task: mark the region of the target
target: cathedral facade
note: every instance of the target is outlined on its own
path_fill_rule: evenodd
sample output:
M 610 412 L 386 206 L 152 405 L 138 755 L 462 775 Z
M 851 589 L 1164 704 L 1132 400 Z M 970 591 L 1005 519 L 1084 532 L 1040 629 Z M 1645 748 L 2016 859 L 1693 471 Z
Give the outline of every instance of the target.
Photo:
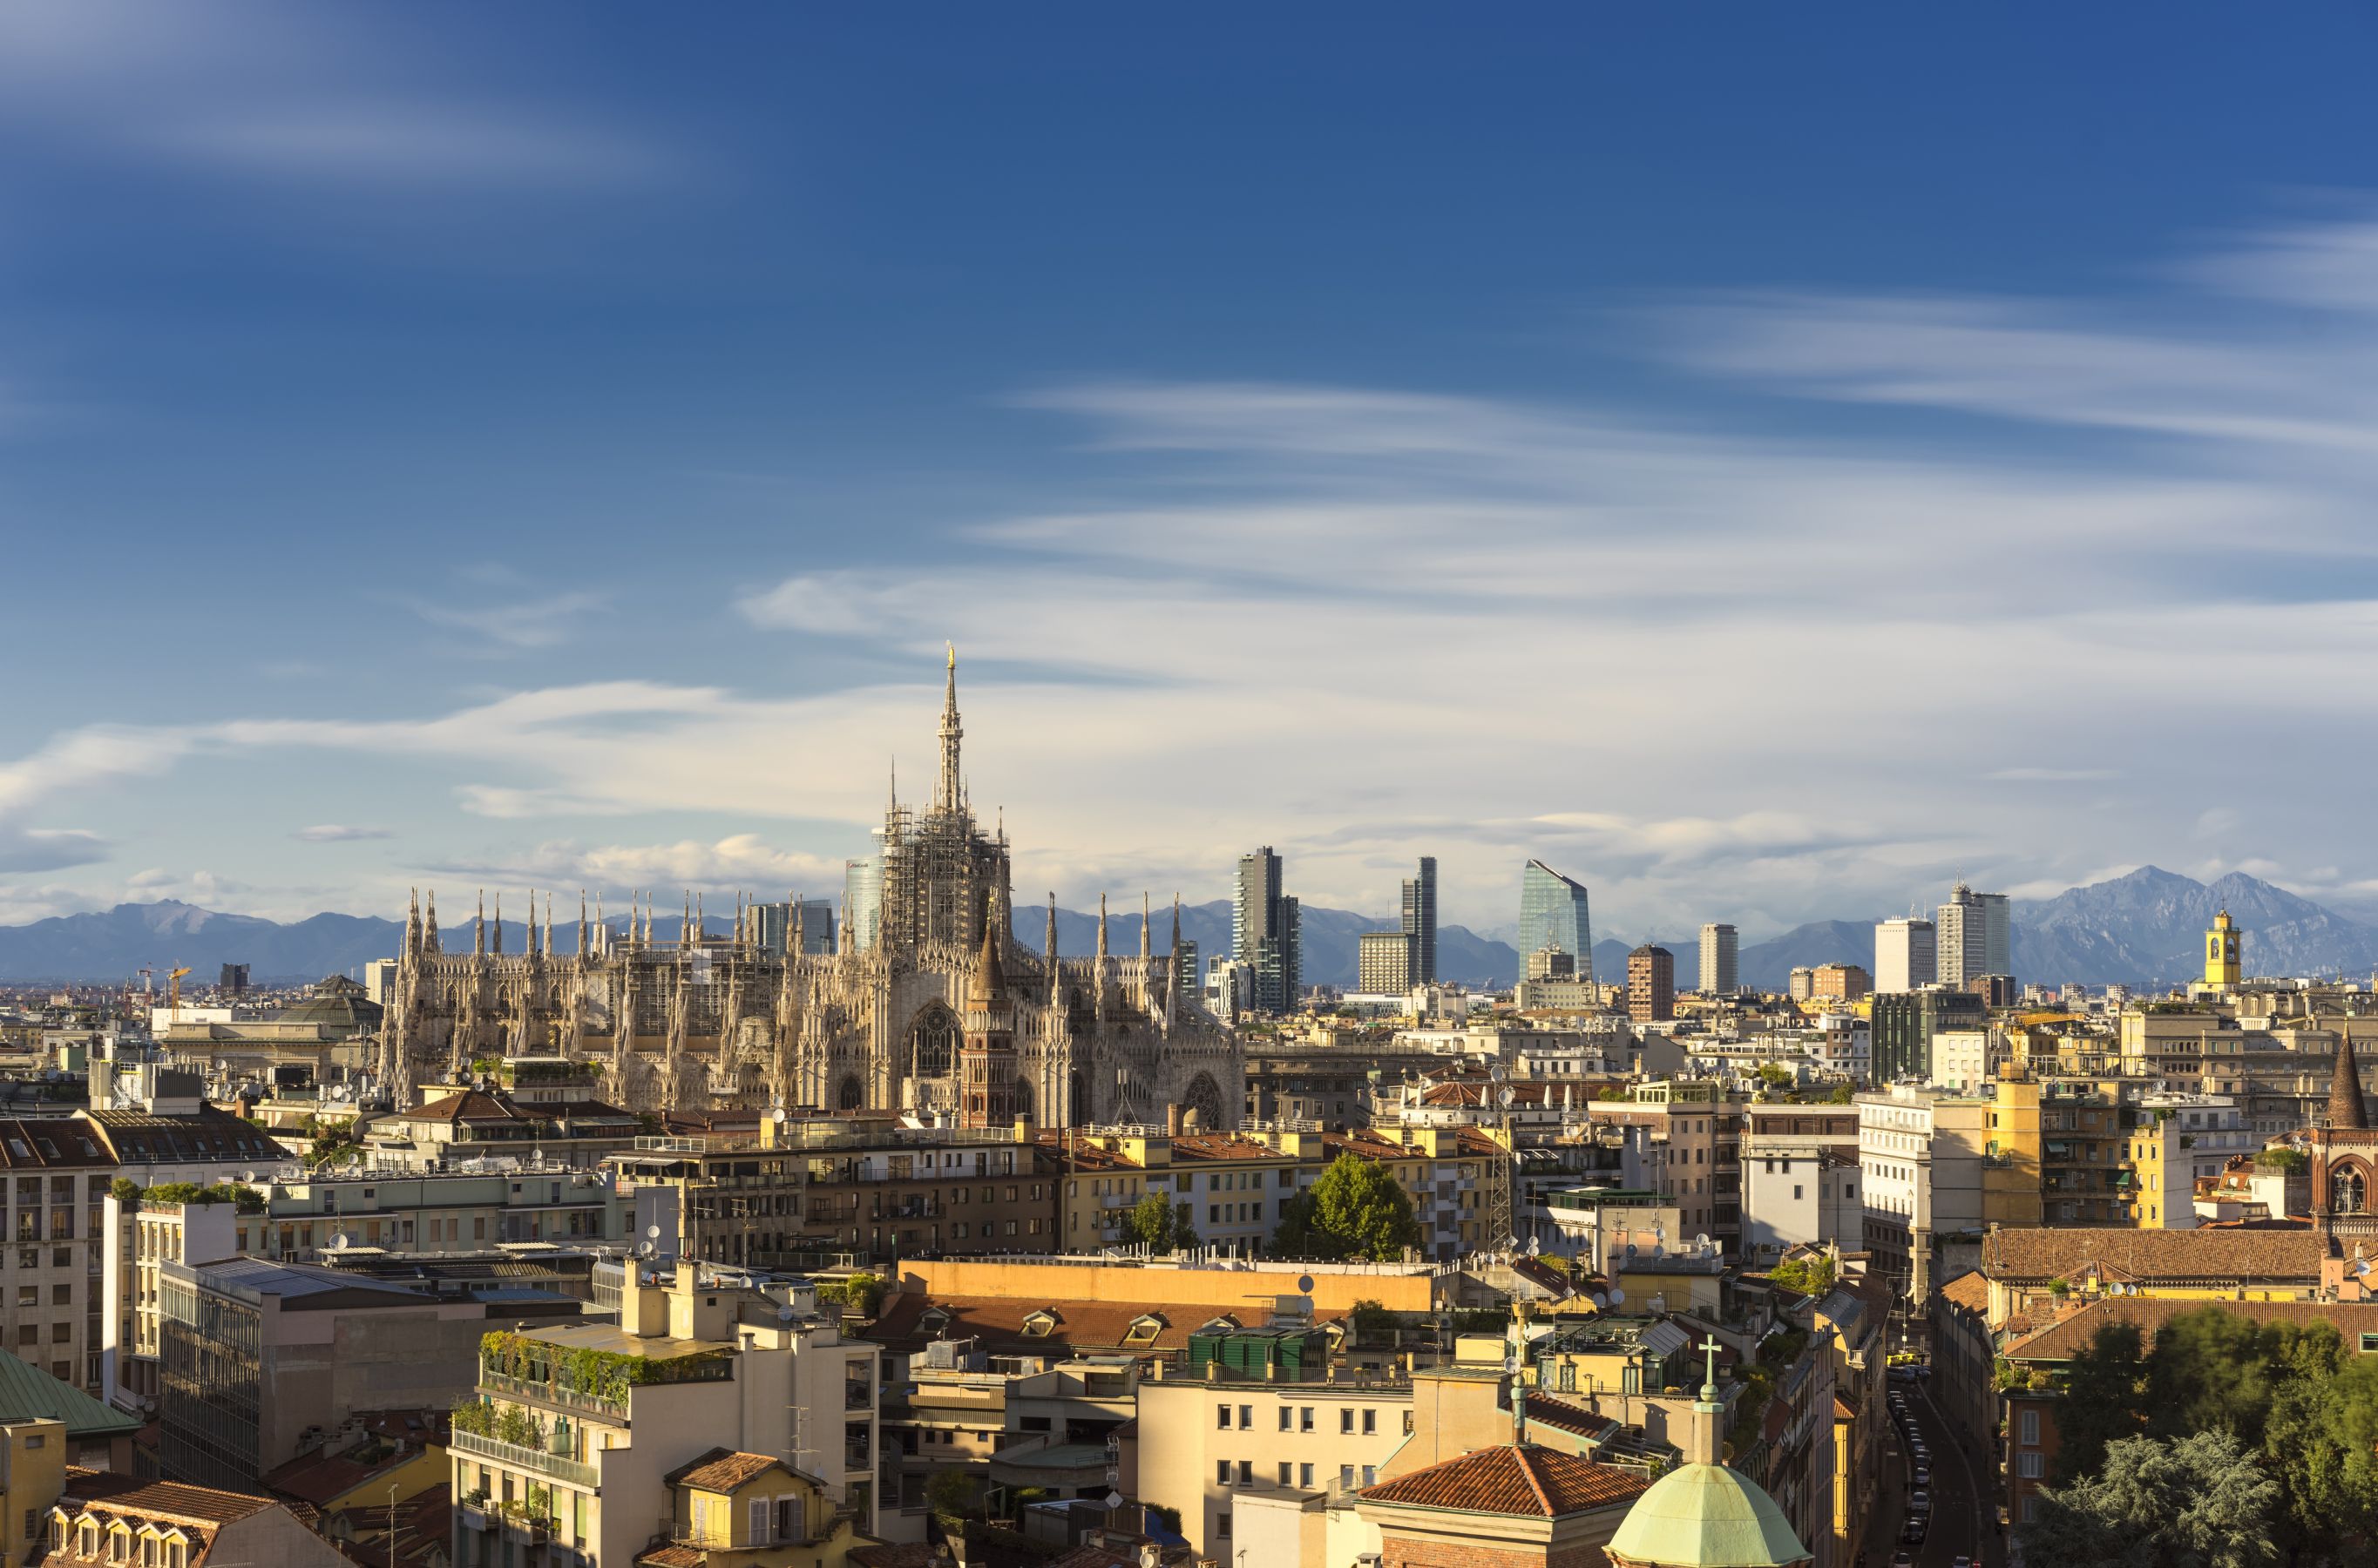
M 885 813 L 880 918 L 864 949 L 855 946 L 847 911 L 836 952 L 808 953 L 798 923 L 780 952 L 763 940 L 758 907 L 739 903 L 727 936 L 707 936 L 698 902 L 688 899 L 675 940 L 655 940 L 649 903 L 635 905 L 622 931 L 580 907 L 574 943 L 559 943 L 548 897 L 541 923 L 532 895 L 526 952 L 504 954 L 499 900 L 494 925 L 474 916 L 471 951 L 445 951 L 432 892 L 426 913 L 414 900 L 381 1035 L 379 1073 L 402 1105 L 420 1083 L 461 1081 L 486 1058 L 552 1055 L 600 1064 L 607 1100 L 637 1110 L 759 1107 L 910 1110 L 972 1121 L 1027 1119 L 1043 1128 L 1163 1122 L 1172 1104 L 1194 1109 L 1206 1128 L 1234 1126 L 1244 1096 L 1243 1057 L 1234 1033 L 1206 1011 L 1182 962 L 1177 903 L 1168 946 L 1158 952 L 1145 900 L 1133 957 L 1111 952 L 1103 898 L 1094 956 L 1059 956 L 1053 894 L 1042 952 L 1013 941 L 1010 848 L 1003 828 L 986 833 L 967 800 L 953 654 L 941 727 L 939 769 L 930 806 L 912 808 L 894 797 Z

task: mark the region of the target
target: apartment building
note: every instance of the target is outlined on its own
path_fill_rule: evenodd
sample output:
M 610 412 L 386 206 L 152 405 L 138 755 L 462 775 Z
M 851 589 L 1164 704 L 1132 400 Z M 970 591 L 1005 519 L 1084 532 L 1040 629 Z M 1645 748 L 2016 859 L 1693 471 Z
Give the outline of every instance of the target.
M 1140 1384 L 1137 1442 L 1142 1502 L 1178 1510 L 1182 1532 L 1199 1555 L 1227 1560 L 1234 1556 L 1233 1503 L 1241 1491 L 1258 1487 L 1343 1495 L 1375 1483 L 1383 1468 L 1415 1430 L 1412 1384 L 1410 1381 L 1282 1382 L 1218 1375 L 1211 1381 L 1160 1379 Z
M 2127 1152 L 2132 1172 L 2132 1215 L 2141 1228 L 2189 1229 L 2200 1224 L 2196 1198 L 2202 1183 L 2207 1191 L 2220 1181 L 2231 1160 L 2261 1148 L 2263 1137 L 2250 1129 L 2236 1096 L 2151 1092 L 2140 1096 L 2137 1125 L 2129 1132 Z
M 101 1361 L 103 1280 L 107 1250 L 103 1206 L 117 1164 L 91 1125 L 78 1119 L 0 1119 L 0 1190 L 6 1192 L 6 1269 L 0 1271 L 0 1339 L 18 1359 L 78 1389 L 96 1394 L 104 1387 Z
M 478 1348 L 477 1404 L 457 1413 L 450 1451 L 455 1514 L 451 1562 L 461 1568 L 514 1562 L 517 1547 L 566 1549 L 590 1568 L 626 1568 L 669 1530 L 688 1466 L 708 1462 L 718 1453 L 793 1456 L 794 1468 L 817 1478 L 860 1532 L 876 1533 L 878 1347 L 843 1339 L 834 1321 L 801 1315 L 789 1287 L 737 1287 L 689 1262 L 665 1275 L 639 1275 L 623 1289 L 621 1322 L 490 1334 Z
M 1796 1246 L 1831 1246 L 1852 1251 L 1865 1247 L 1866 1211 L 1862 1199 L 1860 1155 L 1814 1142 L 1798 1143 L 1771 1138 L 1744 1156 L 1741 1257 L 1747 1267 L 1769 1266 Z
M 1648 1184 L 1676 1207 L 1688 1232 L 1707 1231 L 1729 1247 L 1738 1246 L 1740 1231 L 1742 1112 L 1715 1081 L 1675 1079 L 1645 1082 L 1630 1085 L 1623 1101 L 1594 1100 L 1589 1110 L 1595 1124 L 1647 1129 Z
M 1994 1102 L 1954 1095 L 1916 1083 L 1898 1083 L 1855 1097 L 1859 1118 L 1859 1168 L 1865 1248 L 1875 1254 L 1874 1272 L 1914 1300 L 1925 1300 L 1938 1277 L 1938 1248 L 1946 1237 L 1978 1237 L 1984 1222 L 1984 1161 Z
M 194 1264 L 167 1260 L 158 1264 L 159 1463 L 169 1479 L 231 1490 L 252 1489 L 262 1475 L 296 1457 L 307 1441 L 333 1430 L 357 1410 L 444 1407 L 470 1389 L 474 1349 L 488 1323 L 488 1305 L 467 1298 L 438 1298 L 306 1263 L 238 1258 Z M 576 1315 L 577 1303 L 555 1298 L 543 1310 Z

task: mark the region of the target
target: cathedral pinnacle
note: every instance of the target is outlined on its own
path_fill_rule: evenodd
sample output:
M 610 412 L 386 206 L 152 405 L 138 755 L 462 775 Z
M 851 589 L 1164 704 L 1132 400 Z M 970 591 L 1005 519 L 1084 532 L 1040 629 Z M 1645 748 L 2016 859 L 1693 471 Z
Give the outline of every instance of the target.
M 941 750 L 941 772 L 935 801 L 936 808 L 955 811 L 962 806 L 964 784 L 960 764 L 962 731 L 955 691 L 956 657 L 952 644 L 949 650 L 945 705 L 940 732 Z
M 2333 1129 L 2366 1129 L 2369 1125 L 2360 1083 L 2356 1059 L 2348 1020 L 2340 1022 L 2340 1036 L 2334 1064 L 2333 1081 L 2328 1104 L 2328 1126 Z

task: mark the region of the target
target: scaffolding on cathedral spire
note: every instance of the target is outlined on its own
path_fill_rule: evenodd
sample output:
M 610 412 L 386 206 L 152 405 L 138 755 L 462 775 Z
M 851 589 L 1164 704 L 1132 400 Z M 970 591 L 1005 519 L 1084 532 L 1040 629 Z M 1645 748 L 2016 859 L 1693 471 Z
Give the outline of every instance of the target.
M 474 952 L 475 956 L 483 956 L 486 953 L 486 896 L 483 888 L 478 894 L 477 911 L 474 923 Z

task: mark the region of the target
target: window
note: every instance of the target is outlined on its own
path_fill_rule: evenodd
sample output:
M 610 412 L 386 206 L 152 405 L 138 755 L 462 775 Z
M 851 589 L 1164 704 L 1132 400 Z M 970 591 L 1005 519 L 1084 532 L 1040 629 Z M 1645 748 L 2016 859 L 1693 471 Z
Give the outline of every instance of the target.
M 1351 1465 L 1340 1465 L 1339 1484 L 1341 1490 L 1351 1490 L 1354 1485 L 1355 1468 Z
M 1351 1434 L 1354 1430 L 1354 1413 L 1351 1407 L 1340 1407 L 1340 1434 Z
M 1290 1462 L 1283 1461 L 1277 1464 L 1278 1484 L 1284 1488 L 1292 1485 L 1293 1465 Z
M 1376 1430 L 1375 1408 L 1364 1408 L 1362 1412 L 1362 1430 L 1364 1435 L 1374 1435 Z
M 2017 1455 L 2019 1476 L 2024 1478 L 2039 1479 L 2044 1475 L 2044 1455 L 2036 1452 L 2024 1452 Z
M 2363 1354 L 2378 1352 L 2378 1334 L 2364 1333 L 2360 1335 L 2360 1348 Z
M 1226 1508 L 1218 1514 L 1213 1534 L 1219 1538 L 1230 1538 L 1231 1532 L 1232 1515 Z
M 1278 1409 L 1278 1430 L 1284 1432 L 1291 1430 L 1292 1422 L 1293 1407 L 1283 1406 Z
M 1252 1430 L 1254 1423 L 1251 1405 L 1241 1404 L 1237 1408 L 1239 1430 Z
M 1309 1490 L 1314 1485 L 1314 1466 L 1308 1462 L 1299 1465 L 1299 1486 Z
M 1231 1464 L 1229 1460 L 1217 1460 L 1217 1485 L 1226 1487 L 1231 1483 Z
M 39 1288 L 37 1285 L 20 1285 L 18 1291 L 18 1307 L 28 1307 L 39 1305 Z
M 1254 1483 L 1253 1461 L 1240 1460 L 1237 1468 L 1237 1480 L 1241 1486 L 1250 1486 Z
M 2019 1423 L 2019 1444 L 2033 1448 L 2040 1442 L 2040 1414 L 2038 1410 L 2027 1408 L 2021 1412 Z
M 1310 1433 L 1314 1431 L 1315 1427 L 1315 1408 L 1310 1406 L 1300 1407 L 1299 1429 L 1302 1432 Z

